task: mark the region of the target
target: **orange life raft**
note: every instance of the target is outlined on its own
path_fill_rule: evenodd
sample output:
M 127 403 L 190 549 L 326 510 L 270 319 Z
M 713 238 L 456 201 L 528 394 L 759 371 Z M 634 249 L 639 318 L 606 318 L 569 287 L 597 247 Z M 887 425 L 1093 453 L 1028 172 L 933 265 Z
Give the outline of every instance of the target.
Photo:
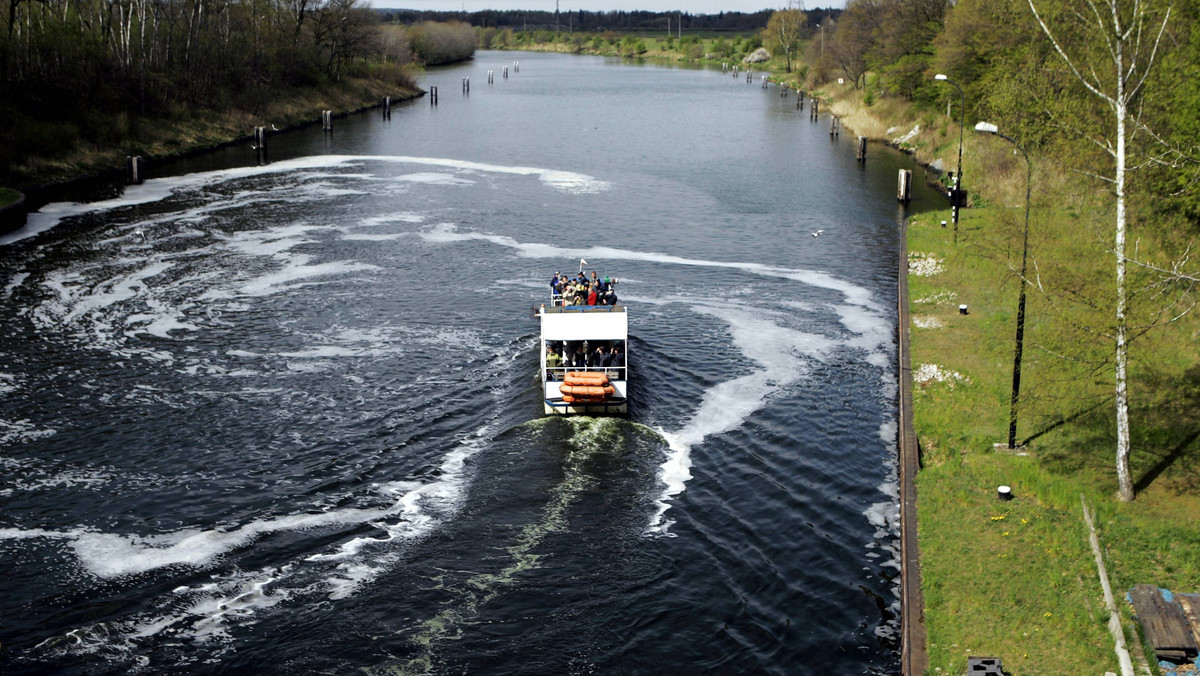
M 573 371 L 565 373 L 564 383 L 571 385 L 591 385 L 604 386 L 609 384 L 608 376 L 604 372 L 596 371 L 588 371 L 584 372 Z
M 563 384 L 559 387 L 563 402 L 584 404 L 595 403 L 605 403 L 609 397 L 615 393 L 615 389 L 609 382 L 608 376 L 603 372 L 585 371 L 587 372 L 572 371 L 565 374 Z
M 562 400 L 566 403 L 597 404 L 606 403 L 607 399 L 606 397 L 576 396 L 568 394 L 562 394 Z
M 560 392 L 565 395 L 569 395 L 579 397 L 595 397 L 602 398 L 610 396 L 615 393 L 615 388 L 611 385 L 606 385 L 602 386 L 587 384 L 571 384 L 569 380 L 567 383 L 560 386 Z

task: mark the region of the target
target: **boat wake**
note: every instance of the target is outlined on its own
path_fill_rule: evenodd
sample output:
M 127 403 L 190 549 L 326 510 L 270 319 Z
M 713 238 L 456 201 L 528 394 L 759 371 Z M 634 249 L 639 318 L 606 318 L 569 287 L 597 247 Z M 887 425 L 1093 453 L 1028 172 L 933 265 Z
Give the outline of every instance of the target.
M 449 244 L 483 241 L 515 251 L 520 257 L 562 260 L 640 261 L 676 266 L 730 269 L 754 275 L 793 281 L 808 287 L 837 293 L 820 309 L 835 313 L 845 332 L 839 336 L 826 336 L 792 327 L 798 311 L 812 312 L 812 307 L 786 302 L 752 304 L 736 297 L 717 303 L 710 298 L 682 294 L 661 296 L 636 287 L 624 289 L 623 299 L 646 305 L 674 304 L 727 324 L 734 346 L 756 366 L 752 372 L 706 389 L 695 412 L 682 427 L 658 429 L 669 442 L 670 453 L 661 468 L 662 494 L 645 530 L 648 535 L 669 535 L 673 521 L 665 517 L 673 499 L 683 493 L 691 476 L 691 449 L 706 438 L 738 428 L 775 395 L 800 381 L 810 363 L 827 359 L 835 350 L 844 349 L 857 353 L 867 363 L 881 370 L 881 382 L 892 382 L 890 355 L 894 349 L 891 321 L 873 299 L 869 290 L 821 272 L 786 268 L 761 264 L 707 260 L 605 247 L 569 248 L 543 243 L 520 242 L 512 237 L 459 230 L 453 223 L 439 223 L 418 233 L 427 242 Z
M 339 416 L 347 409 L 397 435 L 387 415 L 365 410 L 363 395 L 445 397 L 394 424 L 415 437 L 433 420 L 476 415 L 457 439 L 443 441 L 421 466 L 342 491 L 322 491 L 243 518 L 137 536 L 96 526 L 0 528 L 0 543 L 56 548 L 94 583 L 152 589 L 137 610 L 60 632 L 27 652 L 32 664 L 62 664 L 72 656 L 102 656 L 134 670 L 154 671 L 149 654 L 165 648 L 176 665 L 219 660 L 237 631 L 284 607 L 347 600 L 406 563 L 405 548 L 456 522 L 475 479 L 471 463 L 504 434 L 526 386 L 519 358 L 533 348 L 528 339 L 496 355 L 486 331 L 397 318 L 308 327 L 290 315 L 292 298 L 321 284 L 336 291 L 329 303 L 351 303 L 388 274 L 386 259 L 358 257 L 402 240 L 449 251 L 456 262 L 493 248 L 518 259 L 623 262 L 636 272 L 621 281 L 621 300 L 706 327 L 713 341 L 692 340 L 685 376 L 688 400 L 670 409 L 634 400 L 634 422 L 610 419 L 537 420 L 518 427 L 522 434 L 567 439 L 561 476 L 538 513 L 508 540 L 502 566 L 474 572 L 442 590 L 450 596 L 434 614 L 399 631 L 417 651 L 401 662 L 403 671 L 433 669 L 437 646 L 454 637 L 525 572 L 539 567 L 547 541 L 568 530 L 569 514 L 601 479 L 590 465 L 639 441 L 654 450 L 637 505 L 635 539 L 669 537 L 686 504 L 697 447 L 746 426 L 764 408 L 805 386 L 814 367 L 841 359 L 861 363 L 878 372 L 880 399 L 894 398 L 893 321 L 868 289 L 820 271 L 601 246 L 572 247 L 461 228 L 443 210 L 414 207 L 340 219 L 260 215 L 346 196 L 428 189 L 468 190 L 496 175 L 537 181 L 548 190 L 570 196 L 605 192 L 609 184 L 581 173 L 433 158 L 325 156 L 146 182 L 105 203 L 51 205 L 32 216 L 26 229 L 0 238 L 0 246 L 22 247 L 27 269 L 11 270 L 3 298 L 26 304 L 24 315 L 38 333 L 100 352 L 120 369 L 131 358 L 170 370 L 190 387 L 132 385 L 121 392 L 98 395 L 101 408 L 117 398 L 187 413 L 203 402 L 258 396 L 289 403 L 295 375 L 337 373 L 346 387 L 324 393 Z M 0 465 L 18 477 L 0 488 L 0 496 L 111 483 L 120 470 L 94 467 L 50 471 L 34 458 L 0 457 Z M 876 530 L 872 547 L 895 562 L 894 480 L 863 515 Z M 83 215 L 109 219 L 102 239 L 65 244 L 45 235 L 57 224 Z M 370 382 L 374 372 L 329 365 L 402 359 L 415 375 L 390 389 Z M 56 428 L 18 418 L 0 422 L 0 443 L 8 447 L 57 434 Z M 660 269 L 712 275 L 735 282 L 701 290 L 688 283 L 640 282 Z M 375 163 L 418 166 L 422 171 L 387 176 L 343 172 Z M 39 386 L 24 375 L 0 374 L 0 396 Z M 202 378 L 251 379 L 258 390 L 192 384 Z M 36 267 L 36 259 L 54 259 L 69 245 L 76 265 Z M 894 443 L 895 421 L 889 418 L 879 430 L 883 445 Z M 524 275 L 503 284 L 545 287 Z M 671 355 L 665 338 L 644 351 Z M 350 422 L 331 415 L 330 436 Z M 277 177 L 270 189 L 241 181 Z M 103 390 L 99 378 L 82 385 Z M 146 471 L 146 484 L 162 479 Z

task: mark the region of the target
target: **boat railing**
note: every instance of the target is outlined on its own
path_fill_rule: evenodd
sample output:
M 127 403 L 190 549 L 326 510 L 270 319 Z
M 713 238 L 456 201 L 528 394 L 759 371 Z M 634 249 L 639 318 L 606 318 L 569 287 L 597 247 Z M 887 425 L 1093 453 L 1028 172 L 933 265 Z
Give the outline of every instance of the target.
M 556 303 L 550 306 L 542 306 L 543 313 L 552 312 L 562 313 L 581 312 L 626 312 L 626 308 L 623 304 L 609 305 L 561 305 Z
M 547 377 L 549 380 L 560 381 L 564 380 L 566 372 L 601 372 L 606 374 L 610 380 L 616 380 L 623 381 L 627 379 L 626 376 L 627 367 L 623 366 L 617 367 L 612 366 L 606 367 L 547 367 Z

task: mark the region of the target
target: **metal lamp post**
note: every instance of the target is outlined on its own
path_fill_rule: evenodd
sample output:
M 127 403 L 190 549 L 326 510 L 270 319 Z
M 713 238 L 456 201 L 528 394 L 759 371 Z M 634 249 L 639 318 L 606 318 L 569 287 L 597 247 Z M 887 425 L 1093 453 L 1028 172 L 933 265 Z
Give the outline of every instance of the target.
M 965 94 L 961 86 L 951 80 L 944 74 L 935 74 L 934 80 L 944 81 L 952 85 L 958 90 L 962 103 L 960 110 L 960 135 L 958 149 L 958 161 L 955 177 L 952 207 L 952 218 L 954 226 L 954 242 L 957 243 L 957 227 L 959 220 L 959 204 L 962 187 L 961 175 L 962 171 L 963 131 L 965 116 Z
M 1026 300 L 1026 280 L 1032 166 L 1028 155 L 1022 146 L 1014 139 L 1000 132 L 996 125 L 980 121 L 975 127 L 976 131 L 994 134 L 1012 143 L 1023 156 L 1027 164 L 1027 183 L 1020 278 L 1020 288 L 1017 319 L 1010 418 L 1008 449 L 1016 448 L 1017 413 L 1019 397 Z

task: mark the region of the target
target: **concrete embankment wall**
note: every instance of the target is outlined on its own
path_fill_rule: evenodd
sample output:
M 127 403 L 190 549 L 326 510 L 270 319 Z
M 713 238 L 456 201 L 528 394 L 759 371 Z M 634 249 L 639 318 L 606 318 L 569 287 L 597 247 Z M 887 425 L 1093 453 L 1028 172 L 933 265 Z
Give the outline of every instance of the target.
M 21 194 L 15 202 L 0 208 L 0 234 L 5 234 L 17 230 L 25 225 L 27 212 L 25 195 Z

